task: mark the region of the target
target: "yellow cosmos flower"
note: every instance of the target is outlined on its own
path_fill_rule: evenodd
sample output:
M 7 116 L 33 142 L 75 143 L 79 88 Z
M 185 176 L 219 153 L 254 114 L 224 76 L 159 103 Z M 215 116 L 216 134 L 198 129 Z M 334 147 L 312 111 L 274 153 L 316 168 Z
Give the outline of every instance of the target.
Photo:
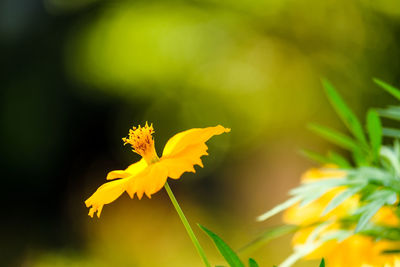
M 340 267 L 344 266 L 359 267 L 400 267 L 400 256 L 392 254 L 382 254 L 382 251 L 396 249 L 400 246 L 400 242 L 393 242 L 380 240 L 378 241 L 370 237 L 356 234 L 349 237 L 341 242 L 333 240 L 324 243 L 305 257 L 305 259 L 316 259 L 325 258 L 326 265 L 330 267 Z M 335 220 L 352 213 L 359 206 L 359 196 L 354 196 L 346 200 L 340 205 L 325 215 L 321 217 L 322 212 L 328 204 L 335 196 L 343 191 L 344 187 L 339 187 L 331 190 L 315 201 L 307 205 L 301 207 L 297 204 L 288 209 L 284 214 L 283 219 L 285 223 L 306 226 L 321 221 Z M 306 172 L 302 177 L 302 182 L 305 183 L 320 179 L 327 179 L 344 176 L 345 172 L 336 170 L 334 165 L 329 165 L 324 168 L 318 169 L 312 169 Z M 398 226 L 400 222 L 391 207 L 382 207 L 371 220 L 376 224 L 390 226 Z M 293 247 L 304 245 L 311 234 L 315 229 L 315 227 L 306 227 L 296 232 L 292 240 Z M 321 232 L 321 235 L 332 230 L 339 230 L 340 226 L 335 222 Z
M 96 211 L 99 218 L 104 205 L 112 202 L 117 199 L 125 190 L 132 199 L 136 193 L 140 200 L 145 193 L 150 199 L 152 194 L 158 192 L 164 185 L 169 177 L 173 179 L 179 179 L 184 172 L 195 172 L 194 165 L 204 166 L 200 158 L 205 155 L 208 155 L 206 142 L 213 136 L 222 134 L 231 130 L 220 125 L 213 127 L 191 129 L 177 134 L 170 139 L 165 146 L 161 158 L 159 158 L 156 152 L 152 135 L 154 132 L 153 126 L 146 123 L 145 127 L 138 126 L 129 130 L 129 136 L 122 139 L 124 143 L 132 146 L 134 152 L 142 156 L 141 160 L 131 165 L 124 170 L 117 170 L 109 172 L 106 179 L 115 180 L 102 185 L 97 190 L 90 198 L 85 201 L 86 207 L 90 207 L 89 216 L 93 217 Z

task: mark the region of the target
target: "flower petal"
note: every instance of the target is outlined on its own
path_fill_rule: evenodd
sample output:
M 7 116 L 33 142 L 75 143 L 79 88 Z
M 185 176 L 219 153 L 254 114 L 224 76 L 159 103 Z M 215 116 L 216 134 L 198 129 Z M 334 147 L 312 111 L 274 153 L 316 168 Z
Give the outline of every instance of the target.
M 168 141 L 164 149 L 163 155 L 160 162 L 168 172 L 168 176 L 174 179 L 179 179 L 184 172 L 195 172 L 194 165 L 198 165 L 203 168 L 201 156 L 208 155 L 207 151 L 208 147 L 205 143 L 208 140 L 214 135 L 218 135 L 231 130 L 220 126 L 198 129 L 193 129 L 177 134 Z
M 168 175 L 168 170 L 160 163 L 162 162 L 158 162 L 148 166 L 145 170 L 136 176 L 132 178 L 126 190 L 131 197 L 136 193 L 140 200 L 145 193 L 151 199 L 151 195 L 159 191 L 164 185 L 167 179 Z
M 220 125 L 214 127 L 200 128 L 196 128 L 181 132 L 175 135 L 170 139 L 168 141 L 163 151 L 163 157 L 172 157 L 176 155 L 187 148 L 191 146 L 207 142 L 212 136 L 221 134 L 225 132 L 230 132 L 230 128 L 225 128 Z
M 97 216 L 100 217 L 101 210 L 104 205 L 112 202 L 116 199 L 125 191 L 128 184 L 131 178 L 124 178 L 126 179 L 121 179 L 113 181 L 106 183 L 99 187 L 96 191 L 90 198 L 85 201 L 86 207 L 91 207 L 89 211 L 89 216 L 93 217 L 94 214 L 97 210 Z
M 141 172 L 142 171 L 148 166 L 145 160 L 142 158 L 141 160 L 129 166 L 124 170 L 116 170 L 109 172 L 106 179 L 108 180 L 112 180 L 118 178 L 126 178 L 130 176 L 134 176 Z
M 120 178 L 126 178 L 132 175 L 127 172 L 123 170 L 115 170 L 110 172 L 107 175 L 106 179 L 108 180 L 112 180 Z

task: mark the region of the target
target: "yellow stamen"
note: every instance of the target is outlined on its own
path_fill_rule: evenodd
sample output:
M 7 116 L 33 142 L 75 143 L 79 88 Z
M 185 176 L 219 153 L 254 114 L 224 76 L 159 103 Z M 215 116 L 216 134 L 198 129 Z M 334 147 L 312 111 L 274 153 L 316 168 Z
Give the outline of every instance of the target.
M 149 165 L 160 160 L 156 153 L 154 145 L 154 141 L 152 135 L 154 132 L 153 126 L 151 123 L 150 127 L 146 121 L 145 127 L 141 127 L 140 125 L 129 130 L 129 134 L 128 138 L 122 138 L 124 145 L 129 144 L 132 146 L 134 152 L 142 156 L 146 161 Z

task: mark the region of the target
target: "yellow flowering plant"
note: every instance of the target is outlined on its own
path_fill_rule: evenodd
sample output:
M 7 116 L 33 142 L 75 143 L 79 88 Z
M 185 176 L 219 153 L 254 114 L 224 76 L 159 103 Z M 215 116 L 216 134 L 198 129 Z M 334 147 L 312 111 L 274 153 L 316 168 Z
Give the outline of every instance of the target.
M 107 180 L 112 180 L 99 187 L 85 202 L 86 206 L 89 208 L 89 216 L 93 217 L 96 212 L 99 218 L 104 205 L 111 203 L 126 191 L 132 199 L 136 193 L 139 200 L 145 195 L 150 198 L 152 194 L 157 192 L 164 187 L 183 224 L 185 227 L 190 238 L 203 261 L 206 266 L 211 266 L 209 261 L 172 191 L 168 184 L 167 179 L 178 179 L 186 172 L 195 172 L 194 166 L 197 165 L 203 167 L 201 156 L 208 155 L 206 142 L 215 135 L 230 132 L 230 129 L 220 125 L 213 127 L 191 129 L 177 134 L 168 140 L 163 150 L 162 156 L 159 158 L 155 149 L 153 136 L 154 132 L 153 125 L 146 122 L 144 127 L 139 126 L 130 129 L 128 137 L 122 139 L 125 145 L 131 145 L 132 151 L 142 156 L 141 160 L 129 166 L 124 170 L 115 170 L 108 173 Z M 198 225 L 213 241 L 221 254 L 230 266 L 239 267 L 245 266 L 238 256 L 220 237 L 204 226 Z M 258 267 L 256 260 L 249 258 L 249 267 Z
M 89 214 L 92 218 L 95 212 L 99 218 L 104 205 L 112 202 L 118 198 L 125 190 L 132 199 L 136 193 L 139 200 L 144 194 L 150 198 L 152 194 L 156 193 L 164 186 L 194 245 L 206 266 L 211 266 L 203 250 L 178 203 L 167 182 L 167 178 L 179 179 L 184 172 L 195 172 L 194 166 L 197 165 L 203 167 L 201 156 L 208 155 L 206 142 L 214 135 L 219 135 L 223 133 L 230 132 L 230 128 L 225 128 L 220 125 L 213 127 L 191 129 L 177 134 L 169 139 L 163 150 L 162 157 L 159 158 L 155 149 L 153 136 L 154 130 L 153 125 L 146 122 L 145 127 L 138 126 L 129 130 L 129 136 L 122 139 L 124 143 L 131 145 L 132 151 L 140 155 L 143 158 L 138 162 L 134 163 L 123 170 L 115 170 L 108 173 L 107 180 L 114 180 L 104 184 L 98 188 L 94 194 L 85 201 L 86 206 L 90 209 Z
M 388 267 L 400 266 L 400 212 L 399 206 L 400 184 L 400 129 L 382 127 L 381 117 L 400 120 L 400 107 L 390 107 L 386 109 L 370 109 L 367 114 L 365 131 L 363 126 L 331 84 L 324 80 L 323 84 L 329 100 L 352 135 L 345 134 L 330 128 L 316 124 L 310 125 L 310 129 L 322 137 L 346 150 L 351 152 L 351 161 L 332 150 L 325 156 L 309 151 L 302 151 L 305 155 L 322 164 L 322 167 L 309 170 L 302 177 L 300 186 L 290 191 L 288 200 L 258 217 L 260 222 L 284 210 L 283 220 L 286 225 L 280 228 L 269 231 L 257 240 L 248 245 L 245 249 L 259 245 L 281 234 L 295 233 L 292 240 L 294 252 L 278 266 L 287 267 L 293 265 L 298 259 L 318 259 L 325 257 L 327 267 L 338 267 L 342 266 L 361 267 L 377 266 Z M 400 100 L 400 90 L 393 87 L 375 78 L 374 82 Z M 383 136 L 393 137 L 395 142 L 387 145 L 383 143 Z

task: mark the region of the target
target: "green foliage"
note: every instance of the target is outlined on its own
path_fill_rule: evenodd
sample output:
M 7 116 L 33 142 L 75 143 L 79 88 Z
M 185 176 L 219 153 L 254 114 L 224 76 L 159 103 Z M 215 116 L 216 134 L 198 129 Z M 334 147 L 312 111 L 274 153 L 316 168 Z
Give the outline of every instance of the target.
M 250 242 L 238 250 L 238 253 L 243 254 L 248 254 L 253 251 L 269 242 L 270 241 L 281 236 L 292 233 L 300 229 L 300 227 L 296 225 L 281 225 L 283 226 L 274 227 L 270 229 L 267 230 L 255 239 Z
M 370 236 L 377 239 L 383 239 L 395 241 L 400 241 L 400 231 L 398 227 L 389 227 L 371 222 L 371 218 L 384 206 L 395 206 L 400 196 L 400 140 L 400 129 L 383 127 L 380 117 L 400 120 L 400 106 L 390 106 L 385 109 L 371 109 L 367 112 L 365 131 L 360 122 L 331 84 L 327 80 L 322 80 L 327 95 L 334 108 L 350 132 L 351 136 L 327 127 L 316 124 L 309 125 L 309 129 L 321 137 L 350 152 L 353 158 L 354 166 L 342 155 L 329 151 L 326 156 L 305 149 L 301 153 L 322 164 L 333 163 L 342 168 L 343 172 L 335 168 L 331 170 L 339 176 L 305 182 L 290 191 L 290 199 L 263 214 L 256 219 L 264 220 L 288 208 L 296 203 L 300 203 L 300 207 L 307 205 L 317 200 L 327 192 L 338 187 L 343 189 L 336 194 L 326 206 L 321 216 L 328 214 L 351 197 L 357 195 L 358 206 L 348 211 L 348 214 L 341 218 L 330 219 L 326 221 L 316 219 L 313 225 L 304 225 L 300 227 L 314 227 L 305 244 L 296 247 L 296 251 L 279 266 L 289 266 L 315 249 L 325 242 L 332 240 L 340 241 L 354 234 L 360 234 Z M 400 90 L 379 80 L 374 79 L 375 83 L 400 100 Z M 383 145 L 383 136 L 396 138 L 392 144 Z M 341 227 L 335 230 L 325 231 L 332 223 L 336 223 Z M 381 253 L 399 253 L 395 251 L 384 251 Z M 324 258 L 319 266 L 325 266 Z M 399 209 L 396 216 L 400 217 Z
M 387 128 L 383 128 L 383 135 L 389 137 L 396 138 L 400 138 L 400 131 L 399 129 Z
M 399 100 L 400 100 L 400 90 L 380 80 L 376 78 L 374 78 L 373 81 L 382 88 L 386 91 L 393 95 L 393 96 Z
M 320 264 L 319 267 L 325 267 L 325 261 L 326 260 L 322 259 Z
M 259 266 L 255 260 L 251 258 L 249 258 L 249 262 L 248 263 L 249 267 L 258 267 Z
M 342 120 L 347 127 L 354 136 L 363 146 L 367 146 L 367 142 L 364 133 L 363 129 L 360 122 L 350 109 L 349 109 L 347 105 L 336 91 L 330 82 L 326 80 L 322 80 L 323 85 L 326 93 L 331 103 Z
M 299 153 L 306 157 L 318 163 L 323 164 L 327 164 L 331 162 L 329 158 L 313 151 L 308 150 L 306 149 L 302 149 Z
M 313 131 L 318 134 L 318 135 L 335 144 L 345 149 L 352 151 L 359 150 L 359 146 L 356 142 L 356 141 L 346 135 L 334 130 L 327 127 L 321 126 L 317 124 L 309 124 L 309 129 Z
M 366 122 L 366 126 L 369 140 L 368 141 L 360 122 L 335 89 L 328 81 L 323 80 L 323 85 L 328 98 L 338 114 L 352 135 L 350 136 L 328 127 L 317 124 L 311 124 L 307 127 L 321 137 L 346 150 L 351 152 L 354 163 L 358 166 L 367 166 L 378 161 L 380 147 L 382 143 L 382 134 L 385 130 L 382 127 L 378 112 L 374 110 L 370 110 L 367 114 Z M 342 168 L 350 168 L 351 164 L 342 156 L 336 153 L 329 152 L 327 157 L 313 152 L 306 150 L 302 153 L 311 159 L 320 163 L 333 163 Z M 399 108 L 398 113 L 400 119 L 400 110 Z
M 379 156 L 379 152 L 382 142 L 382 127 L 381 122 L 379 116 L 377 112 L 373 110 L 369 110 L 367 114 L 367 126 L 370 142 L 371 147 L 375 162 L 376 161 L 377 161 Z
M 229 265 L 229 266 L 234 267 L 244 267 L 244 265 L 239 258 L 235 252 L 217 235 L 210 230 L 203 226 L 199 224 L 197 225 L 212 239 L 218 250 L 225 259 Z

